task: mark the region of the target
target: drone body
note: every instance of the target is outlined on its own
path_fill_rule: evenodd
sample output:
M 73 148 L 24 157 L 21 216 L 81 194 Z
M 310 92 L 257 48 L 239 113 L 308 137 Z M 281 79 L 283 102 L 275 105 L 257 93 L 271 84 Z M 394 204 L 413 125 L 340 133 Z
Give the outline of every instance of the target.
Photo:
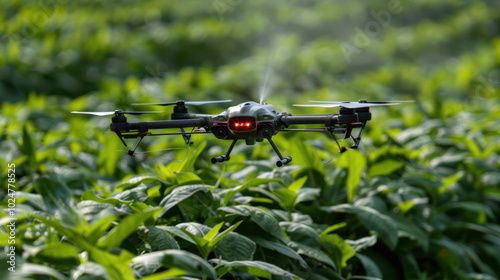
M 141 103 L 132 105 L 154 105 L 165 106 L 174 105 L 170 120 L 146 122 L 128 122 L 125 114 L 133 114 L 156 113 L 154 112 L 130 112 L 119 110 L 108 112 L 71 112 L 102 116 L 113 115 L 110 130 L 116 134 L 126 147 L 125 138 L 140 138 L 133 150 L 129 150 L 128 154 L 133 155 L 142 139 L 147 136 L 176 135 L 181 135 L 188 145 L 193 134 L 212 133 L 217 139 L 233 140 L 226 154 L 211 159 L 211 163 L 223 162 L 230 159 L 230 154 L 236 142 L 243 139 L 248 146 L 267 139 L 278 156 L 277 167 L 291 162 L 291 156 L 283 157 L 271 137 L 282 131 L 312 132 L 329 132 L 333 137 L 339 148 L 339 152 L 347 151 L 345 147 L 340 147 L 335 134 L 344 134 L 344 139 L 351 138 L 355 141 L 351 148 L 356 149 L 359 145 L 365 125 L 371 119 L 370 106 L 395 105 L 405 101 L 389 102 L 368 102 L 364 100 L 357 102 L 328 102 L 321 104 L 295 105 L 305 107 L 318 107 L 327 108 L 340 107 L 339 114 L 301 115 L 292 115 L 285 112 L 277 112 L 274 106 L 266 103 L 262 104 L 251 101 L 230 107 L 225 111 L 217 115 L 195 114 L 189 113 L 187 105 L 201 105 L 211 103 L 229 102 L 232 100 L 206 101 L 192 102 L 181 100 L 168 103 Z M 288 129 L 292 125 L 310 125 L 308 124 L 324 125 L 324 127 L 309 129 Z M 153 133 L 149 130 L 164 129 L 176 128 L 181 131 L 177 133 Z M 358 135 L 355 137 L 350 134 L 354 128 L 360 128 Z M 192 132 L 187 132 L 184 128 L 193 128 Z

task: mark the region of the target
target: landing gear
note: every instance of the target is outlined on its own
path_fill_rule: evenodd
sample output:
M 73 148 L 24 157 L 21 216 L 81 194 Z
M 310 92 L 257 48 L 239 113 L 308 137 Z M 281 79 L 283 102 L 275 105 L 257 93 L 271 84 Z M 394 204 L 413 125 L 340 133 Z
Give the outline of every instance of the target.
M 292 158 L 289 156 L 284 158 L 272 140 L 272 138 L 271 137 L 267 138 L 267 139 L 280 159 L 276 163 L 277 166 L 280 167 L 284 165 L 285 164 L 287 164 L 292 161 Z
M 280 167 L 291 162 L 292 160 L 293 159 L 289 156 L 287 157 L 283 157 L 271 138 L 271 137 L 267 138 L 267 139 L 280 159 L 276 163 L 277 166 Z M 230 154 L 235 145 L 237 141 L 237 139 L 233 140 L 226 154 L 224 155 L 212 158 L 211 161 L 214 164 L 218 162 L 224 162 L 229 160 L 230 158 Z
M 230 159 L 230 154 L 235 145 L 237 141 L 236 139 L 234 140 L 233 140 L 226 154 L 227 155 L 224 155 L 212 158 L 211 161 L 214 164 L 218 162 L 222 162 L 227 161 Z

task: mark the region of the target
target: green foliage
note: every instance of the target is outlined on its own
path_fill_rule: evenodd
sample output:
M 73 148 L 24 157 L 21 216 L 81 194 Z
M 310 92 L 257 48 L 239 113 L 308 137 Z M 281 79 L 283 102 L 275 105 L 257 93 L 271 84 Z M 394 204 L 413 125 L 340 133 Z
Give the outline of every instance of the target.
M 0 207 L 5 210 L 15 197 L 17 278 L 26 279 L 396 279 L 498 279 L 500 243 L 500 140 L 499 66 L 500 62 L 499 15 L 492 1 L 402 1 L 389 13 L 391 1 L 253 1 L 148 0 L 144 1 L 1 1 L 0 30 L 0 158 L 2 187 L 8 181 L 7 164 L 16 164 L 16 195 L 0 187 Z M 330 135 L 281 133 L 273 137 L 282 152 L 294 158 L 290 165 L 274 169 L 275 156 L 270 146 L 260 142 L 254 146 L 236 145 L 228 163 L 209 165 L 209 158 L 225 153 L 227 142 L 197 135 L 188 149 L 181 137 L 146 138 L 133 158 L 125 154 L 121 143 L 108 129 L 109 119 L 68 114 L 73 110 L 94 110 L 133 109 L 132 102 L 163 102 L 182 98 L 190 100 L 217 99 L 256 100 L 269 72 L 269 93 L 264 101 L 275 105 L 277 110 L 295 114 L 337 113 L 329 109 L 291 108 L 292 104 L 318 100 L 417 100 L 397 106 L 374 108 L 359 149 L 340 154 Z M 11 220 L 7 211 L 0 211 L 0 245 L 7 247 Z M 129 116 L 129 122 L 169 119 L 170 110 L 154 115 Z M 190 107 L 190 113 L 220 113 L 225 107 L 223 105 Z M 0 279 L 8 279 L 6 255 L 0 255 Z M 388 19 L 377 32 L 370 25 Z M 345 148 L 354 144 L 349 138 L 339 141 Z

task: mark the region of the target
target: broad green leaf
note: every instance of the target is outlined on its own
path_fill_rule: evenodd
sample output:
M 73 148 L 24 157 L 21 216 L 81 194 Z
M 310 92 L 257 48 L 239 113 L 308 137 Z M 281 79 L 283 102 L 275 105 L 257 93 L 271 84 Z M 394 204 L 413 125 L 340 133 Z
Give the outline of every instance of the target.
M 383 275 L 380 269 L 376 263 L 370 258 L 361 253 L 357 253 L 356 256 L 359 259 L 363 266 L 367 275 L 371 277 L 374 277 L 378 279 L 383 279 Z
M 396 225 L 393 219 L 390 217 L 381 213 L 378 211 L 368 207 L 362 206 L 356 206 L 349 204 L 343 204 L 329 207 L 322 207 L 321 210 L 329 212 L 340 212 L 355 213 L 359 220 L 368 230 L 377 232 L 377 234 L 384 243 L 390 248 L 394 250 L 397 244 L 398 240 L 398 233 Z
M 254 253 L 256 249 L 256 245 L 254 241 L 247 237 L 243 235 L 239 234 L 235 232 L 232 232 L 220 240 L 214 250 L 216 256 L 228 261 L 239 261 L 252 260 Z
M 166 231 L 155 226 L 150 226 L 144 227 L 142 226 L 138 228 L 139 233 L 139 237 L 146 243 L 150 244 L 152 251 L 160 251 L 170 249 L 180 249 L 179 246 L 173 237 L 166 232 Z
M 219 234 L 214 238 L 216 239 L 210 240 L 210 246 L 214 246 L 222 239 L 228 234 L 235 230 L 243 221 L 240 221 L 235 224 L 231 226 L 223 232 Z
M 131 267 L 143 276 L 151 275 L 158 269 L 161 267 L 177 268 L 183 270 L 187 275 L 200 278 L 205 277 L 208 279 L 217 279 L 217 274 L 213 268 L 204 260 L 198 256 L 186 251 L 172 249 L 170 250 L 166 250 L 144 254 L 132 259 Z
M 238 186 L 230 190 L 225 194 L 223 204 L 225 207 L 236 193 L 242 192 L 250 187 L 255 186 L 257 186 L 263 184 L 267 184 L 273 182 L 279 183 L 283 184 L 283 181 L 278 179 L 257 178 L 254 178 L 244 184 L 240 186 Z
M 106 235 L 99 239 L 97 246 L 106 250 L 110 250 L 115 247 L 118 247 L 124 239 L 126 239 L 132 232 L 136 231 L 139 226 L 144 223 L 144 221 L 152 217 L 154 214 L 160 210 L 157 208 L 151 208 L 146 211 L 142 213 L 133 214 L 126 217 L 114 228 Z
M 299 280 L 299 277 L 272 264 L 260 261 L 235 261 L 226 263 L 220 268 L 217 270 L 220 278 L 232 269 L 236 269 L 256 276 L 261 277 L 268 279 L 272 279 L 272 275 L 282 276 L 287 277 L 291 277 L 295 280 Z
M 440 188 L 439 186 L 438 192 L 440 195 L 444 193 L 450 186 L 457 182 L 464 176 L 463 172 L 457 172 L 457 173 L 448 177 L 444 179 L 443 180 L 443 184 Z
M 305 176 L 298 179 L 297 179 L 290 184 L 287 188 L 288 189 L 296 193 L 301 189 L 307 180 L 307 177 Z
M 141 278 L 141 280 L 157 280 L 172 279 L 169 277 L 183 276 L 188 274 L 183 270 L 178 268 L 172 268 L 155 274 L 154 274 Z
M 336 224 L 329 227 L 320 234 L 327 234 L 337 230 L 338 229 L 342 228 L 348 225 L 347 224 L 346 222 L 342 222 L 337 224 Z
M 346 268 L 348 260 L 356 255 L 356 253 L 349 244 L 344 241 L 339 235 L 335 234 L 321 234 L 320 237 L 322 245 L 326 250 L 326 252 L 330 252 L 330 255 L 334 254 L 336 258 L 340 254 L 340 259 L 333 259 L 338 267 Z
M 72 245 L 64 243 L 49 243 L 41 250 L 36 254 L 37 257 L 45 261 L 50 263 L 54 263 L 58 265 L 69 263 L 74 265 L 79 263 L 78 248 Z
M 116 188 L 117 191 L 121 191 L 129 188 L 132 186 L 137 185 L 142 183 L 145 184 L 153 183 L 157 183 L 168 184 L 159 178 L 155 176 L 149 175 L 141 175 L 139 176 L 135 176 L 119 184 Z
M 166 212 L 182 201 L 199 191 L 208 191 L 209 186 L 203 185 L 188 185 L 182 186 L 177 187 L 164 198 L 159 204 L 164 207 L 162 211 L 159 215 L 159 217 L 164 216 Z
M 90 259 L 99 264 L 106 269 L 108 275 L 112 280 L 133 279 L 133 275 L 131 270 L 128 266 L 129 260 L 120 257 L 101 250 L 89 242 L 85 236 L 74 229 L 63 226 L 60 221 L 48 219 L 40 215 L 32 215 L 37 219 L 44 223 L 44 224 L 57 230 L 58 233 L 67 237 L 69 241 L 73 242 L 80 248 L 88 252 Z
M 27 125 L 23 125 L 22 135 L 23 141 L 22 145 L 22 149 L 23 153 L 27 156 L 29 165 L 32 168 L 36 168 L 37 156 L 37 152 L 36 145 L 33 139 L 27 129 Z
M 389 159 L 373 164 L 369 169 L 368 176 L 372 177 L 388 175 L 397 170 L 405 164 L 401 161 L 398 161 L 390 159 Z
M 19 270 L 13 273 L 14 275 L 13 279 L 27 279 L 38 276 L 36 279 L 39 279 L 42 275 L 48 277 L 59 280 L 64 280 L 69 279 L 58 271 L 50 267 L 43 265 L 27 263 L 19 265 Z
M 391 250 L 395 250 L 398 240 L 398 233 L 396 225 L 393 219 L 386 215 L 382 214 L 374 209 L 362 206 L 357 206 L 359 207 L 354 207 L 354 211 L 360 221 L 367 229 L 371 230 L 376 231 L 382 242 L 384 242 Z
M 287 235 L 292 241 L 301 243 L 309 246 L 316 247 L 320 245 L 320 240 L 318 231 L 309 226 L 300 223 L 290 222 L 280 222 L 280 226 L 285 230 Z
M 495 219 L 495 215 L 489 206 L 483 204 L 478 202 L 466 201 L 459 201 L 457 202 L 451 202 L 444 204 L 443 205 L 439 207 L 439 210 L 444 212 L 456 209 L 462 209 L 462 210 L 486 214 L 489 218 L 494 219 Z
M 348 202 L 353 202 L 353 198 L 357 193 L 358 189 L 358 185 L 361 179 L 361 176 L 366 164 L 366 160 L 362 153 L 358 151 L 354 150 L 349 150 L 341 155 L 338 164 L 339 168 L 348 168 L 347 186 Z
M 108 203 L 113 205 L 124 204 L 129 205 L 133 203 L 132 199 L 128 201 L 122 200 L 115 198 L 102 198 L 98 196 L 95 194 L 95 190 L 88 190 L 82 194 L 81 199 L 82 200 L 90 200 L 95 201 L 101 203 Z
M 195 163 L 203 150 L 204 150 L 207 144 L 207 142 L 206 141 L 202 141 L 201 143 L 192 154 L 188 155 L 188 158 L 182 163 L 180 168 L 179 170 L 183 172 L 192 172 L 194 168 Z
M 221 228 L 224 224 L 224 222 L 221 222 L 212 228 L 209 232 L 205 234 L 204 239 L 206 239 L 208 241 L 212 241 L 215 236 L 217 235 Z
M 250 216 L 251 221 L 257 224 L 261 228 L 270 234 L 276 237 L 282 241 L 286 243 L 287 241 L 281 230 L 278 221 L 270 214 L 261 209 L 252 206 L 242 205 L 237 206 L 223 207 L 219 207 L 218 211 L 240 216 Z
M 371 247 L 375 245 L 377 241 L 377 237 L 376 235 L 372 235 L 370 236 L 362 237 L 362 238 L 355 240 L 350 240 L 346 239 L 345 242 L 349 244 L 356 252 L 359 252 L 365 249 L 366 248 Z
M 252 236 L 252 239 L 260 245 L 270 250 L 276 251 L 290 258 L 298 260 L 302 267 L 308 269 L 310 268 L 307 264 L 300 255 L 299 255 L 291 248 L 276 240 L 277 241 L 270 241 L 260 237 L 256 236 Z
M 318 261 L 328 265 L 334 269 L 336 270 L 337 268 L 336 266 L 327 254 L 325 254 L 322 250 L 311 247 L 301 243 L 291 241 L 287 244 L 296 250 L 298 254 L 303 255 L 305 255 Z

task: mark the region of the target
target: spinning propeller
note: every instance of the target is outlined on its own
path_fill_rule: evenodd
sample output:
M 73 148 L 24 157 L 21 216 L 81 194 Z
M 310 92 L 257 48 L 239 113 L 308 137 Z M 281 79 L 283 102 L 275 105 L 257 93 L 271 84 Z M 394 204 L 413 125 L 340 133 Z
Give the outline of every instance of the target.
M 303 107 L 315 107 L 328 108 L 341 107 L 351 109 L 363 108 L 377 106 L 382 106 L 397 105 L 401 103 L 408 102 L 414 102 L 412 101 L 379 101 L 369 102 L 365 100 L 361 100 L 357 102 L 343 101 L 308 101 L 314 103 L 319 103 L 317 104 L 295 104 L 292 106 Z
M 181 105 L 195 105 L 193 106 L 208 104 L 217 103 L 221 103 L 232 102 L 232 100 L 223 100 L 203 101 L 187 101 L 179 100 L 175 102 L 157 103 L 134 103 L 131 105 L 155 105 L 162 106 Z
M 163 113 L 160 111 L 130 111 L 117 110 L 113 111 L 95 112 L 76 111 L 72 111 L 71 113 L 78 114 L 85 114 L 99 116 L 118 115 L 128 114 L 133 115 L 138 115 L 152 113 Z

